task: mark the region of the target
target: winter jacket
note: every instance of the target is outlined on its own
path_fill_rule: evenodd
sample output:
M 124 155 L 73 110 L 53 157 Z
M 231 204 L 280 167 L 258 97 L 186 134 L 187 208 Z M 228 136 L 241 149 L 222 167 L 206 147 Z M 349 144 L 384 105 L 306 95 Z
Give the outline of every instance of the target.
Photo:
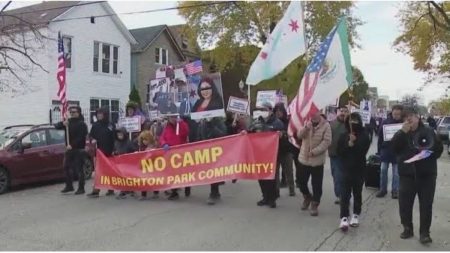
M 350 178 L 358 177 L 359 178 L 363 177 L 365 171 L 366 163 L 366 155 L 370 147 L 370 141 L 369 137 L 367 133 L 364 129 L 361 124 L 359 129 L 354 131 L 355 136 L 356 134 L 356 139 L 353 146 L 351 148 L 348 144 L 350 139 L 350 135 L 348 130 L 341 134 L 341 135 L 338 139 L 337 150 L 337 154 L 340 159 L 342 163 L 342 173 L 345 178 L 351 177 Z
M 97 143 L 97 148 L 101 150 L 104 154 L 108 156 L 112 154 L 114 147 L 114 141 L 115 137 L 114 136 L 115 130 L 113 124 L 110 124 L 108 120 L 106 119 L 104 120 L 95 122 L 92 126 L 89 136 L 93 139 L 95 139 Z
M 345 123 L 340 121 L 337 119 L 336 119 L 330 123 L 331 130 L 332 134 L 332 139 L 330 147 L 328 149 L 328 153 L 329 157 L 335 157 L 338 155 L 337 152 L 339 137 L 340 139 L 341 135 L 347 132 L 345 125 Z
M 261 117 L 260 117 L 253 122 L 249 128 L 250 133 L 251 132 L 262 132 L 279 131 L 283 131 L 284 129 L 284 125 L 282 121 L 277 118 L 273 113 L 267 120 L 265 120 Z
M 331 143 L 332 137 L 331 129 L 330 125 L 325 119 L 321 118 L 321 120 L 319 124 L 311 129 L 307 130 L 306 128 L 301 129 L 298 134 L 298 138 L 302 140 L 302 144 L 300 149 L 300 153 L 298 159 L 303 165 L 314 167 L 321 166 L 325 164 L 325 160 L 326 152 L 329 147 Z M 314 156 L 308 157 L 310 150 Z
M 402 121 L 401 120 L 397 121 L 395 120 L 391 117 L 389 117 L 380 124 L 378 134 L 379 138 L 378 139 L 378 152 L 380 155 L 381 162 L 392 163 L 396 164 L 396 158 L 393 152 L 391 141 L 384 141 L 383 136 L 384 138 L 383 131 L 383 125 L 396 124 L 402 123 Z
M 398 164 L 398 170 L 399 176 L 420 176 L 437 175 L 437 160 L 441 155 L 443 151 L 443 146 L 439 138 L 435 134 L 434 130 L 424 125 L 420 122 L 418 127 L 415 131 L 411 131 L 406 133 L 401 130 L 397 132 L 394 136 L 392 140 L 393 150 L 396 156 Z M 425 132 L 434 139 L 434 144 L 430 151 L 434 151 L 428 158 L 424 159 L 408 164 L 404 162 L 420 152 L 413 144 L 414 136 L 421 132 Z
M 219 117 L 217 117 L 210 119 L 203 119 L 198 122 L 192 121 L 193 128 L 192 128 L 190 136 L 190 142 L 202 141 L 222 137 L 227 135 L 227 129 L 223 118 Z
M 86 145 L 86 139 L 88 132 L 87 126 L 84 122 L 84 119 L 81 114 L 79 118 L 71 118 L 68 120 L 69 124 L 69 142 L 72 149 L 80 149 L 84 150 Z M 61 130 L 65 130 L 67 135 L 66 127 L 64 125 L 62 121 L 58 123 L 53 126 L 57 129 Z M 66 141 L 66 146 L 67 144 L 67 139 Z
M 172 146 L 184 144 L 188 142 L 189 128 L 188 124 L 183 120 L 179 120 L 179 133 L 180 134 L 176 135 L 176 125 L 173 125 L 169 123 L 167 123 L 163 130 L 163 131 L 159 139 L 159 144 L 161 147 L 167 144 L 170 146 Z
M 120 132 L 119 131 L 123 133 L 124 135 L 124 139 L 122 140 L 117 139 L 115 140 L 113 154 L 116 155 L 120 155 L 134 152 L 137 149 L 135 149 L 133 144 L 129 139 L 128 134 L 125 128 L 121 128 L 116 131 Z

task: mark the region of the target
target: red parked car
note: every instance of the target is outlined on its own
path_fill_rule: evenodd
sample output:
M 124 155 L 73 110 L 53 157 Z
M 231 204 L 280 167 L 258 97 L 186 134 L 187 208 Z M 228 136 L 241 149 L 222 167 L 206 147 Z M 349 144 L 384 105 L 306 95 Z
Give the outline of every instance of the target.
M 7 127 L 0 132 L 0 194 L 6 192 L 10 187 L 25 184 L 50 181 L 64 178 L 63 162 L 65 150 L 65 135 L 63 130 L 57 130 L 51 125 L 20 125 Z M 86 150 L 89 155 L 87 155 L 84 164 L 84 168 L 86 179 L 89 179 L 92 175 L 94 165 L 95 149 L 92 145 L 87 145 Z

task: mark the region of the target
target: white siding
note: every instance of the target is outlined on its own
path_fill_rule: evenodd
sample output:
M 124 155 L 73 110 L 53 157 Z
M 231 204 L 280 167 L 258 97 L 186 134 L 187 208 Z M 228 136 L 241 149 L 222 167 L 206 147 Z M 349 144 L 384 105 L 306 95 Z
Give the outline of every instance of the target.
M 122 106 L 127 102 L 130 89 L 130 44 L 123 35 L 110 17 L 95 18 L 95 23 L 91 24 L 90 19 L 82 19 L 58 22 L 54 22 L 49 25 L 49 36 L 55 40 L 48 42 L 47 50 L 39 58 L 40 62 L 45 62 L 49 74 L 40 74 L 32 78 L 31 82 L 40 88 L 38 92 L 33 92 L 28 95 L 12 98 L 0 97 L 0 127 L 5 125 L 23 123 L 39 123 L 48 122 L 50 109 L 52 100 L 58 100 L 57 95 L 58 84 L 56 77 L 58 52 L 57 51 L 57 42 L 58 30 L 64 35 L 72 37 L 72 68 L 67 70 L 68 100 L 79 101 L 82 109 L 89 109 L 91 97 L 100 98 L 119 99 Z M 98 41 L 111 44 L 119 47 L 118 75 L 95 73 L 93 69 L 93 47 L 94 41 Z M 59 18 L 64 19 L 107 14 L 103 7 L 99 4 L 76 7 Z

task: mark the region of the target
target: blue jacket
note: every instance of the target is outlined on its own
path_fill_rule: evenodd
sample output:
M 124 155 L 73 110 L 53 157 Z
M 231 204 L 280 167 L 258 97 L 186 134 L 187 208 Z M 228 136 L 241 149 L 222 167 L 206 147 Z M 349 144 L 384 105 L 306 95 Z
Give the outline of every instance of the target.
M 395 154 L 394 153 L 391 141 L 384 141 L 383 136 L 383 125 L 395 124 L 402 123 L 402 120 L 397 121 L 390 117 L 386 118 L 381 124 L 379 128 L 378 137 L 378 152 L 380 156 L 381 162 L 391 163 L 395 164 L 397 163 Z

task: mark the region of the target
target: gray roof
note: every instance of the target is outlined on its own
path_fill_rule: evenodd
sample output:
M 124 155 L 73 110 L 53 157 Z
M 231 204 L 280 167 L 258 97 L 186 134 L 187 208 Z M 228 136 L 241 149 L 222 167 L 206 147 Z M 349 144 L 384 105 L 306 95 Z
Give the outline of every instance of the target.
M 80 1 L 48 1 L 37 4 L 15 9 L 9 11 L 5 11 L 0 19 L 0 28 L 5 29 L 14 28 L 13 27 L 17 28 L 17 25 L 22 24 L 30 23 L 34 26 L 40 26 L 47 25 L 51 21 L 57 17 L 64 13 L 74 6 L 80 3 Z
M 132 46 L 132 50 L 133 52 L 138 51 L 142 51 L 151 43 L 155 40 L 158 36 L 166 27 L 166 25 L 160 25 L 158 26 L 148 27 L 129 30 L 138 43 L 138 44 Z

